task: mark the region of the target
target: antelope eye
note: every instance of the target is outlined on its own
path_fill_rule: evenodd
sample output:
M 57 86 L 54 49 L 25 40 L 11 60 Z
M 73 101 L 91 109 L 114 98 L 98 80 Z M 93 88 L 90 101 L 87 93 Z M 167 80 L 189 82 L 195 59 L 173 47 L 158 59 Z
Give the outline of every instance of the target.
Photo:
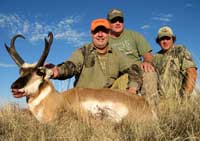
M 45 74 L 45 70 L 43 69 L 37 69 L 36 74 L 40 76 L 44 76 Z

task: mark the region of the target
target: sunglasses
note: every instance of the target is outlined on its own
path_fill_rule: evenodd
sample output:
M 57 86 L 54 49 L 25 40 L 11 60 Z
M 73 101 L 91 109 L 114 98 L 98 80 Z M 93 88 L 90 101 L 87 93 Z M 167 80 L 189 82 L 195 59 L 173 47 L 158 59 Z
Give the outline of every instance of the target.
M 159 40 L 159 41 L 166 40 L 170 40 L 171 38 L 172 37 L 165 36 L 163 38 L 162 36 Z
M 109 22 L 114 23 L 116 23 L 118 21 L 120 23 L 124 23 L 124 19 L 121 17 L 117 17 L 113 19 Z

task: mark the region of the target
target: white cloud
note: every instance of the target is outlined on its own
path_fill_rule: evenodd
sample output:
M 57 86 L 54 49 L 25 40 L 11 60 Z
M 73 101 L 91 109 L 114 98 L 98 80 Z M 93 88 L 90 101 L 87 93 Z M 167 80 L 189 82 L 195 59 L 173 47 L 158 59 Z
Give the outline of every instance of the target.
M 150 25 L 146 24 L 147 25 L 144 25 L 140 28 L 142 29 L 146 29 L 150 28 Z
M 24 23 L 22 32 L 24 33 L 28 33 L 29 31 L 30 25 L 28 21 L 25 21 Z
M 155 17 L 152 19 L 159 21 L 169 22 L 172 21 L 168 18 L 159 17 Z
M 172 14 L 160 14 L 158 15 L 154 17 L 153 16 L 153 20 L 164 22 L 170 22 L 172 20 L 173 16 Z
M 14 34 L 19 33 L 23 34 L 28 37 L 26 38 L 32 42 L 38 41 L 39 40 L 43 40 L 49 31 L 53 31 L 55 39 L 58 39 L 63 40 L 66 42 L 75 46 L 79 46 L 85 43 L 85 39 L 88 37 L 87 33 L 83 32 L 80 32 L 73 28 L 73 26 L 79 22 L 80 18 L 79 16 L 75 17 L 71 16 L 71 17 L 64 18 L 56 23 L 52 24 L 47 23 L 44 21 L 37 21 L 33 22 L 22 16 L 16 15 L 18 14 L 8 15 L 4 14 L 0 14 L 0 28 L 5 29 L 7 30 L 10 35 L 8 36 L 12 36 Z
M 13 67 L 18 67 L 14 64 L 8 64 L 0 63 L 0 67 L 8 68 Z

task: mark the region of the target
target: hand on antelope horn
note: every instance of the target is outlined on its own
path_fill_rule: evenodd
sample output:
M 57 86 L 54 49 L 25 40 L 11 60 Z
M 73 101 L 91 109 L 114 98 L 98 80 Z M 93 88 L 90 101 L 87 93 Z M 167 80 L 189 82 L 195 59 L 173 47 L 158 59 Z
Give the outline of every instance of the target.
M 50 63 L 45 63 L 44 65 L 46 73 L 46 74 L 45 78 L 49 79 L 53 78 L 54 74 L 53 69 L 55 66 L 54 64 Z
M 38 74 L 36 75 L 43 77 L 45 80 L 50 79 L 52 78 L 54 74 L 53 69 L 49 68 L 51 69 L 44 67 L 46 66 L 42 66 L 38 68 L 36 73 Z
M 136 94 L 137 93 L 137 89 L 134 87 L 129 87 L 127 90 L 128 92 L 132 94 Z
M 56 67 L 57 66 L 51 63 L 48 63 L 44 65 L 46 72 L 46 74 L 45 78 L 50 79 L 56 78 L 58 75 L 58 68 Z

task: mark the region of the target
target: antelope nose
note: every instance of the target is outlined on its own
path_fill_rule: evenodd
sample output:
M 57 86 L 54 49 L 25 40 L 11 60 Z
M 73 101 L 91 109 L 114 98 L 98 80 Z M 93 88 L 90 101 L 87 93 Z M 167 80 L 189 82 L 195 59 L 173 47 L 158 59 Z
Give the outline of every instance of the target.
M 18 78 L 11 86 L 11 89 L 20 89 L 26 86 L 30 78 L 30 75 L 26 75 L 26 76 Z
M 11 89 L 20 89 L 20 85 L 18 83 L 14 83 L 11 85 Z

